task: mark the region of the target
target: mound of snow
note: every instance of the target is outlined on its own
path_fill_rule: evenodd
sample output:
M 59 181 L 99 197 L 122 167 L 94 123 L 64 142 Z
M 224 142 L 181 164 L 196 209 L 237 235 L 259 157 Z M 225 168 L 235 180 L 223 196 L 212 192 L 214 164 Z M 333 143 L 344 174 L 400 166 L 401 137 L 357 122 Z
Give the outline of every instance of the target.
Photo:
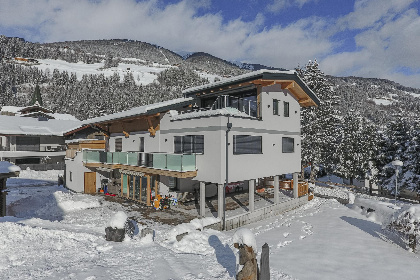
M 125 227 L 125 222 L 127 221 L 128 217 L 123 211 L 118 211 L 110 220 L 108 226 L 112 227 L 113 228 L 124 229 Z
M 237 243 L 240 245 L 245 245 L 249 247 L 252 247 L 255 253 L 257 252 L 257 249 L 255 236 L 252 232 L 252 231 L 247 228 L 239 228 L 241 229 L 237 230 L 233 236 L 233 243 Z
M 81 194 L 67 193 L 60 191 L 54 193 L 57 204 L 61 210 L 65 213 L 92 208 L 96 208 L 101 206 L 100 202 L 99 202 L 98 198 L 92 196 L 88 196 Z

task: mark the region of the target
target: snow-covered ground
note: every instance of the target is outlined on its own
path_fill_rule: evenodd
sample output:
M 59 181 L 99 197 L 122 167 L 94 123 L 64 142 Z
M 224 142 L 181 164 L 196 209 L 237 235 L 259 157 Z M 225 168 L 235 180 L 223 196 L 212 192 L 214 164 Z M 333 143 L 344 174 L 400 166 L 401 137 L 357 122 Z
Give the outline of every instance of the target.
M 188 225 L 171 226 L 145 220 L 139 212 L 132 211 L 124 205 L 106 201 L 104 197 L 71 193 L 56 184 L 59 171 L 38 172 L 22 171 L 21 177 L 8 179 L 8 210 L 13 212 L 14 216 L 0 218 L 0 279 L 215 279 L 235 279 L 236 261 L 236 250 L 233 246 L 235 231 L 221 232 L 201 227 L 207 222 L 193 221 Z M 357 206 L 345 206 L 332 199 L 315 198 L 302 207 L 270 219 L 246 226 L 255 235 L 256 245 L 259 251 L 265 242 L 270 246 L 270 257 L 271 279 L 417 279 L 420 272 L 418 255 L 410 252 L 389 240 L 377 220 L 368 218 Z M 124 211 L 128 217 L 135 218 L 137 222 L 134 238 L 118 243 L 105 241 L 104 234 L 109 221 L 118 211 Z M 139 232 L 144 227 L 152 228 L 156 234 L 141 238 Z M 188 227 L 191 232 L 178 242 L 174 237 Z

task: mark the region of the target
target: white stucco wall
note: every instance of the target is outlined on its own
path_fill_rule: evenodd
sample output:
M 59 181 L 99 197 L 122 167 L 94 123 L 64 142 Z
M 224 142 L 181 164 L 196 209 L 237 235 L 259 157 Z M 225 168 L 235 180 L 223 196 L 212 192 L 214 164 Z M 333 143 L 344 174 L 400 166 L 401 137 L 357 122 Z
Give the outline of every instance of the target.
M 83 193 L 84 191 L 84 172 L 93 172 L 96 170 L 91 170 L 85 167 L 84 166 L 82 161 L 83 157 L 83 152 L 78 152 L 75 158 L 71 159 L 65 159 L 66 169 L 65 179 L 66 181 L 66 187 L 71 190 L 76 192 Z M 96 189 L 100 188 L 101 179 L 106 178 L 98 172 L 96 172 Z M 73 174 L 70 178 L 70 171 Z
M 277 86 L 264 87 L 261 96 L 262 120 L 248 118 L 220 116 L 201 117 L 192 119 L 172 120 L 168 114 L 161 119 L 161 152 L 174 153 L 174 136 L 187 135 L 204 135 L 204 155 L 197 155 L 198 174 L 193 180 L 216 183 L 225 183 L 226 173 L 226 132 L 228 120 L 233 124 L 229 134 L 229 182 L 235 182 L 295 172 L 300 172 L 301 145 L 300 132 L 300 105 L 289 92 Z M 233 135 L 243 135 L 262 136 L 262 154 L 251 154 L 233 155 Z M 294 153 L 282 153 L 282 137 L 290 137 L 294 139 Z M 273 115 L 273 99 L 279 100 L 279 115 Z M 283 117 L 283 101 L 289 102 L 289 117 Z

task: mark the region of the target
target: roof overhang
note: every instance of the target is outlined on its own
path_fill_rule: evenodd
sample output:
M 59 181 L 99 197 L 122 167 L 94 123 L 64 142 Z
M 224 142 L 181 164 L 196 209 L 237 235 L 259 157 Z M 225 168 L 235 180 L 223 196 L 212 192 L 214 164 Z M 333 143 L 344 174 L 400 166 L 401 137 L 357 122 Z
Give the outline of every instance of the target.
M 302 107 L 316 106 L 320 105 L 320 101 L 314 93 L 302 80 L 295 71 L 260 70 L 229 78 L 225 80 L 188 89 L 184 90 L 183 93 L 185 97 L 200 97 L 217 94 L 222 92 L 231 91 L 255 87 L 263 86 L 269 86 L 277 84 L 281 85 L 281 88 L 289 90 L 293 96 L 297 99 L 299 103 Z

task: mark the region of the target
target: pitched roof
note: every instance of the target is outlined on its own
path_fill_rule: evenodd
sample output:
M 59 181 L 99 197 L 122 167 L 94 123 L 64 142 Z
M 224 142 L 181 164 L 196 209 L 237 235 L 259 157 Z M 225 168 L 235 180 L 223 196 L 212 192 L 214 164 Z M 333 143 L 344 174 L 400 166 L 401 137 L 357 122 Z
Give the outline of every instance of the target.
M 0 115 L 0 135 L 48 135 L 61 136 L 67 131 L 75 128 L 81 126 L 81 121 L 67 120 L 59 120 L 53 119 L 46 121 L 40 121 L 36 118 L 26 118 L 18 116 L 12 116 Z
M 87 124 L 101 123 L 104 122 L 117 120 L 132 117 L 143 115 L 150 115 L 166 111 L 191 104 L 194 102 L 195 98 L 190 97 L 188 98 L 180 98 L 166 101 L 147 105 L 142 106 L 133 108 L 126 111 L 116 113 L 94 118 L 83 121 L 82 124 L 86 125 Z
M 288 89 L 297 99 L 300 104 L 305 107 L 310 106 L 319 106 L 320 101 L 313 91 L 309 88 L 297 74 L 297 72 L 293 70 L 285 71 L 261 69 L 263 70 L 254 71 L 212 83 L 190 88 L 183 91 L 185 97 L 204 95 L 210 92 L 214 92 L 226 90 L 234 86 L 240 86 L 259 85 L 266 86 L 274 84 L 281 84 L 283 89 Z

